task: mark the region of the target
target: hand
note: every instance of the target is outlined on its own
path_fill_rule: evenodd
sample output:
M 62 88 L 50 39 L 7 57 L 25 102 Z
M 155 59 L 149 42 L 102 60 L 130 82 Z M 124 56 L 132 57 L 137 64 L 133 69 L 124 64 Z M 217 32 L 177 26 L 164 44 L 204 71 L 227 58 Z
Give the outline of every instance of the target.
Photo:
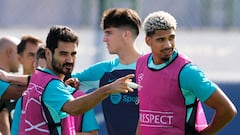
M 138 84 L 131 81 L 128 81 L 127 83 L 128 87 L 130 87 L 134 89 L 139 89 L 143 87 L 139 85 Z
M 70 78 L 66 80 L 65 83 L 66 85 L 70 85 L 70 86 L 75 88 L 78 89 L 80 84 L 79 80 L 76 78 Z
M 8 82 L 9 82 L 8 77 L 10 74 L 5 71 L 1 69 L 0 70 L 0 80 L 2 80 Z
M 128 82 L 131 81 L 131 80 L 134 76 L 134 74 L 131 74 L 127 75 L 118 79 L 113 82 L 109 84 L 111 92 L 110 90 L 110 92 L 111 94 L 116 93 L 126 93 L 135 91 L 130 87 L 129 88 Z

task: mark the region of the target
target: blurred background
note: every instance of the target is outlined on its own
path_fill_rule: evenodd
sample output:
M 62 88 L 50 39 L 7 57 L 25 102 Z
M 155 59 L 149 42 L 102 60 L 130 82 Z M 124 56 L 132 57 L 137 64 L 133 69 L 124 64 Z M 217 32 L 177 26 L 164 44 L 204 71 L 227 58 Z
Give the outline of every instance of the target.
M 237 51 L 240 50 L 240 0 L 234 0 L 160 0 L 73 0 L 69 1 L 63 0 L 40 0 L 42 1 L 26 0 L 22 1 L 16 0 L 0 0 L 0 36 L 6 35 L 15 36 L 20 38 L 24 34 L 33 34 L 40 37 L 44 42 L 49 29 L 53 25 L 66 25 L 72 28 L 78 35 L 80 39 L 80 44 L 78 52 L 78 58 L 74 72 L 77 72 L 99 61 L 115 57 L 114 55 L 110 56 L 102 40 L 103 33 L 100 27 L 100 21 L 103 10 L 115 7 L 126 7 L 134 9 L 138 12 L 142 20 L 151 12 L 162 10 L 166 11 L 175 16 L 178 23 L 177 34 L 177 48 L 188 55 L 192 60 L 196 64 L 205 72 L 208 77 L 219 85 L 239 109 L 240 107 L 240 61 L 239 63 L 240 53 Z M 228 134 L 235 135 L 239 134 L 240 117 L 238 115 L 226 128 L 219 133 L 220 135 Z M 143 30 L 136 41 L 136 48 L 145 53 L 149 52 L 149 48 L 145 44 Z M 101 126 L 100 135 L 106 135 L 101 114 L 96 107 L 97 118 Z M 208 121 L 213 113 L 205 105 Z

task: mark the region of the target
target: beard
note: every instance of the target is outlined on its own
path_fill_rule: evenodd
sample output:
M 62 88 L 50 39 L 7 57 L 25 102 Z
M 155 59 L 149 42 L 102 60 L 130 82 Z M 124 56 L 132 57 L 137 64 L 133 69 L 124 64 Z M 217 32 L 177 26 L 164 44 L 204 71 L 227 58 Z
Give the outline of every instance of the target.
M 170 58 L 162 58 L 162 61 L 166 62 L 169 61 Z
M 164 49 L 160 51 L 165 54 L 161 59 L 161 60 L 165 62 L 169 61 L 172 56 L 174 49 L 175 48 L 166 48 L 168 49 Z
M 58 73 L 60 73 L 66 75 L 71 74 L 73 69 L 74 63 L 70 63 L 66 62 L 65 63 L 61 65 L 56 59 L 52 58 L 52 66 L 53 70 L 54 70 Z M 66 70 L 64 70 L 65 66 L 70 66 L 73 68 L 66 68 Z
M 162 61 L 166 62 L 170 60 L 170 57 L 165 57 L 161 58 Z

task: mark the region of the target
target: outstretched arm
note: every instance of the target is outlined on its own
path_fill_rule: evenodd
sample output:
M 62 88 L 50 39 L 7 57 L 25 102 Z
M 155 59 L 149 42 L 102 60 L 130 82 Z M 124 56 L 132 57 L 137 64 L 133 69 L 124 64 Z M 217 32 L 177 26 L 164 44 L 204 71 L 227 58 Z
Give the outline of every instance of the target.
M 9 82 L 13 84 L 17 84 L 25 86 L 27 86 L 28 80 L 30 79 L 29 77 L 31 76 L 27 75 L 20 75 L 16 74 L 8 73 L 5 71 L 0 69 L 0 79 L 4 81 Z
M 62 111 L 66 112 L 72 115 L 77 115 L 81 113 L 83 113 L 87 111 L 96 105 L 103 100 L 108 96 L 111 94 L 116 93 L 124 93 L 133 92 L 133 89 L 129 87 L 128 88 L 127 82 L 131 80 L 134 76 L 134 74 L 129 74 L 131 75 L 128 75 L 118 79 L 115 81 L 109 84 L 105 85 L 94 91 L 90 93 L 79 97 L 73 100 L 66 102 L 62 108 Z
M 234 105 L 230 100 L 223 92 L 222 90 L 218 88 L 209 99 L 204 102 L 210 107 L 215 110 L 215 113 L 213 117 L 211 122 L 208 127 L 201 132 L 200 135 L 214 135 L 230 122 L 234 117 L 237 113 L 237 111 Z

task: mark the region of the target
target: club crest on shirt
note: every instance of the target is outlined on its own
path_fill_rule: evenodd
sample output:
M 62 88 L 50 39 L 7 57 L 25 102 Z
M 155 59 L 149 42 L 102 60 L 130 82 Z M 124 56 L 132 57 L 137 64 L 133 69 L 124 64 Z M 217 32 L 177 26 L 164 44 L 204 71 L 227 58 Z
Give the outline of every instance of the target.
M 121 102 L 122 96 L 120 93 L 115 93 L 117 94 L 112 94 L 110 95 L 110 99 L 113 104 L 119 104 L 120 100 Z

